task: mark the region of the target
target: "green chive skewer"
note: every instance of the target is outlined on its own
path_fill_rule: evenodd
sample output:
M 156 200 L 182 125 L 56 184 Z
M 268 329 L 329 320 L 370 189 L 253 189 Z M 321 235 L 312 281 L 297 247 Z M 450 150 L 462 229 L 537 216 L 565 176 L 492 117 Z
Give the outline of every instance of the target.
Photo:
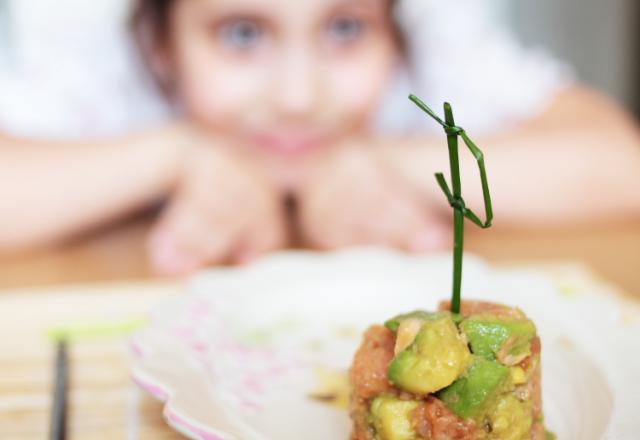
M 463 248 L 464 238 L 464 218 L 468 219 L 481 228 L 490 228 L 493 217 L 493 213 L 490 194 L 487 179 L 483 153 L 470 139 L 463 128 L 455 125 L 452 109 L 450 103 L 444 103 L 444 121 L 431 110 L 427 105 L 414 95 L 410 95 L 409 99 L 438 123 L 442 126 L 447 136 L 451 178 L 453 191 L 449 187 L 443 173 L 436 173 L 435 176 L 438 184 L 442 190 L 454 212 L 453 282 L 451 306 L 451 313 L 460 313 L 460 296 L 462 277 Z M 479 167 L 484 203 L 486 220 L 482 222 L 478 216 L 466 207 L 464 200 L 461 195 L 461 186 L 458 147 L 458 137 L 461 137 L 463 141 L 475 158 Z

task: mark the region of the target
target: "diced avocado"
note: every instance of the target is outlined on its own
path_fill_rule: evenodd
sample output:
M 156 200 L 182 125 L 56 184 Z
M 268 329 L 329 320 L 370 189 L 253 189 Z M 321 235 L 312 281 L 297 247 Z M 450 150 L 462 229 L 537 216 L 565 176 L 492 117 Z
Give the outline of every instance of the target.
M 405 314 L 398 315 L 386 321 L 383 325 L 393 332 L 396 332 L 400 325 L 401 321 L 408 319 L 419 319 L 425 321 L 432 319 L 436 315 L 440 313 L 428 312 L 420 310 L 416 310 Z
M 547 430 L 545 430 L 545 440 L 557 440 L 557 436 L 552 432 Z
M 397 354 L 389 365 L 388 374 L 389 380 L 396 386 L 402 390 L 417 394 L 426 394 L 435 392 L 448 386 L 466 371 L 472 361 L 472 357 L 466 343 L 458 332 L 450 314 L 443 313 L 423 323 L 415 339 L 409 347 Z
M 370 407 L 371 421 L 377 435 L 377 440 L 415 440 L 417 436 L 412 426 L 410 414 L 419 406 L 420 402 L 413 400 L 401 400 L 395 397 L 387 395 L 382 395 L 373 400 Z
M 527 319 L 519 319 L 515 320 L 501 319 L 491 315 L 476 315 L 465 320 L 459 325 L 469 342 L 472 352 L 489 360 L 498 360 L 507 365 L 514 365 L 531 354 L 530 345 L 536 334 L 536 329 L 533 323 Z
M 524 402 L 519 400 L 512 394 L 508 393 L 501 396 L 498 401 L 494 410 L 487 416 L 492 428 L 488 438 L 494 440 L 529 440 L 531 428 L 533 422 L 532 413 L 532 404 L 530 400 Z
M 448 408 L 463 419 L 473 419 L 480 422 L 488 412 L 492 409 L 500 394 L 512 388 L 509 368 L 494 361 L 490 361 L 482 357 L 474 356 L 474 362 L 465 375 L 456 381 L 452 385 L 438 393 L 438 397 L 443 401 Z
M 519 385 L 523 384 L 527 382 L 527 375 L 523 369 L 519 367 L 511 367 L 510 370 L 511 379 L 513 384 L 515 385 Z

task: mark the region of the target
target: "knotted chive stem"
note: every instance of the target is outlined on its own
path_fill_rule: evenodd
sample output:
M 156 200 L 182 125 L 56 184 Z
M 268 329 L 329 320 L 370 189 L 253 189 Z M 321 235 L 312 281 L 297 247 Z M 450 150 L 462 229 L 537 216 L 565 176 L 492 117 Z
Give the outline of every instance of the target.
M 453 191 L 450 190 L 443 173 L 436 173 L 435 176 L 438 183 L 454 212 L 453 280 L 451 306 L 451 313 L 460 313 L 460 297 L 462 277 L 463 250 L 464 238 L 464 217 L 483 229 L 490 227 L 493 217 L 493 213 L 490 194 L 487 179 L 483 153 L 470 139 L 463 128 L 456 126 L 450 103 L 444 103 L 445 120 L 444 121 L 433 112 L 427 105 L 414 95 L 410 95 L 409 99 L 438 123 L 442 126 L 447 136 L 451 178 Z M 483 223 L 478 216 L 465 206 L 465 203 L 461 195 L 461 186 L 458 147 L 458 136 L 462 137 L 463 141 L 477 161 L 480 173 L 486 219 Z

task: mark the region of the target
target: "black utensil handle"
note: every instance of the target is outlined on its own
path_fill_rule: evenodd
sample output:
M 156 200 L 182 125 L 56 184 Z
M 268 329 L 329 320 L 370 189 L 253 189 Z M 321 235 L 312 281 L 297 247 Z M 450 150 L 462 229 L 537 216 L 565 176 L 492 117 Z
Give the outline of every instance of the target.
M 59 341 L 56 347 L 55 374 L 53 392 L 53 398 L 51 415 L 50 436 L 50 440 L 64 440 L 66 437 L 66 423 L 67 401 L 68 362 L 67 349 L 67 345 L 65 341 Z

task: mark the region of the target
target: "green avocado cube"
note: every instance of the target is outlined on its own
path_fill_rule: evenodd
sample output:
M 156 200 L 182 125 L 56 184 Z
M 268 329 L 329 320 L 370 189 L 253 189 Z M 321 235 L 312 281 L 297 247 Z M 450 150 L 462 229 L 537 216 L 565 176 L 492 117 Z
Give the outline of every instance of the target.
M 402 321 L 408 319 L 417 319 L 425 321 L 432 319 L 436 313 L 419 310 L 417 310 L 404 314 L 398 315 L 386 321 L 383 325 L 393 332 L 397 331 Z
M 545 440 L 557 440 L 557 436 L 552 432 L 547 430 L 545 430 Z
M 493 410 L 488 416 L 491 427 L 491 432 L 488 438 L 498 440 L 528 440 L 531 436 L 531 428 L 533 423 L 532 410 L 532 400 L 521 401 L 511 393 L 501 395 Z
M 449 409 L 463 419 L 473 419 L 480 422 L 492 408 L 502 393 L 512 388 L 509 368 L 494 361 L 490 361 L 482 357 L 474 356 L 474 362 L 465 375 L 456 381 L 452 385 L 441 391 L 437 395 Z
M 417 436 L 412 426 L 411 419 L 411 412 L 418 407 L 420 403 L 414 400 L 401 400 L 395 397 L 387 395 L 382 395 L 374 399 L 370 407 L 371 422 L 376 432 L 376 438 L 379 440 L 416 440 Z
M 407 348 L 397 354 L 389 365 L 388 376 L 390 382 L 400 389 L 415 394 L 424 394 L 433 393 L 450 385 L 467 370 L 473 359 L 466 343 L 459 333 L 457 328 L 449 313 L 442 313 L 423 323 L 414 340 Z
M 536 336 L 536 329 L 532 321 L 525 319 L 509 320 L 501 319 L 491 315 L 476 315 L 465 320 L 460 324 L 460 328 L 466 337 L 474 354 L 481 356 L 488 360 L 497 360 L 506 365 L 514 365 L 531 354 L 530 348 L 532 339 Z
M 393 332 L 397 331 L 402 321 L 408 319 L 418 319 L 423 321 L 427 321 L 437 319 L 444 315 L 449 315 L 456 324 L 460 323 L 462 320 L 462 315 L 458 314 L 454 314 L 449 312 L 429 312 L 421 310 L 416 310 L 411 312 L 403 314 L 398 315 L 386 321 L 383 325 Z

